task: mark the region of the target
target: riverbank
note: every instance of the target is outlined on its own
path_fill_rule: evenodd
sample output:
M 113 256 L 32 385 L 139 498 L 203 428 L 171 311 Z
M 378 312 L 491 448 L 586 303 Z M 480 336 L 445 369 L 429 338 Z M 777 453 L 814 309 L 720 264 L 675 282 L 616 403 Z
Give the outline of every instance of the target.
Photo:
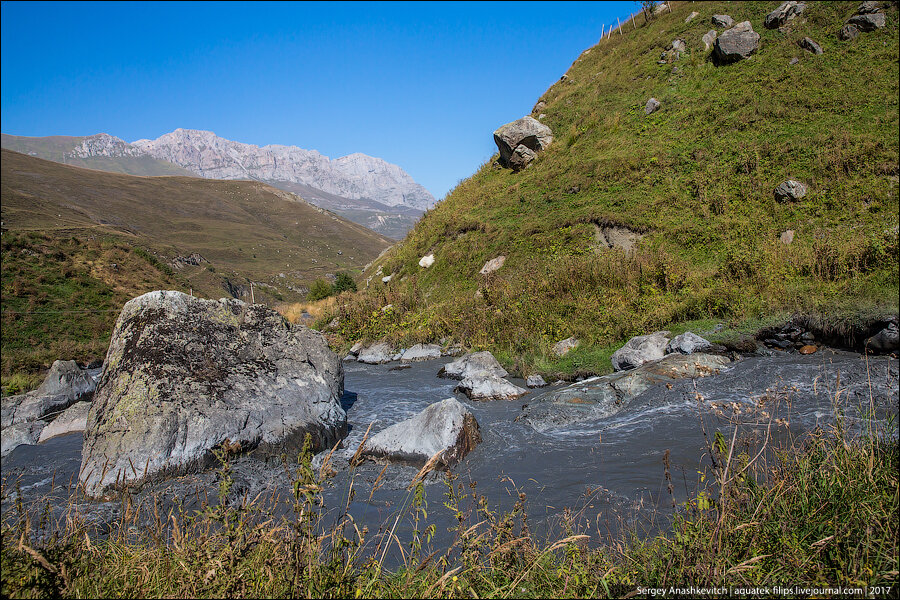
M 806 436 L 770 454 L 743 455 L 738 438 L 715 441 L 711 451 L 717 458 L 704 488 L 680 507 L 671 529 L 645 540 L 623 533 L 617 541 L 596 547 L 587 534 L 573 535 L 563 529 L 545 543 L 531 536 L 526 497 L 502 514 L 450 484 L 445 502 L 460 513 L 453 545 L 430 553 L 424 550 L 431 532 L 422 483 L 415 486 L 405 510 L 416 523 L 415 534 L 404 550 L 405 566 L 389 571 L 383 568 L 384 549 L 370 543 L 392 523 L 383 523 L 381 531 L 356 525 L 345 513 L 324 535 L 317 533 L 323 514 L 320 508 L 322 477 L 309 466 L 309 453 L 297 469 L 293 518 L 277 525 L 255 511 L 253 503 L 211 506 L 196 514 L 159 515 L 155 527 L 133 530 L 138 514 L 123 512 L 118 529 L 105 539 L 90 536 L 74 514 L 49 545 L 38 550 L 30 545 L 28 521 L 3 526 L 2 560 L 4 597 L 498 597 L 617 597 L 637 591 L 637 597 L 649 597 L 648 588 L 671 586 L 720 589 L 707 596 L 725 596 L 729 587 L 866 588 L 871 597 L 891 597 L 896 593 L 898 572 L 898 444 L 895 429 L 876 427 L 853 439 L 840 427 Z M 231 481 L 227 466 L 220 469 L 221 489 L 226 496 Z

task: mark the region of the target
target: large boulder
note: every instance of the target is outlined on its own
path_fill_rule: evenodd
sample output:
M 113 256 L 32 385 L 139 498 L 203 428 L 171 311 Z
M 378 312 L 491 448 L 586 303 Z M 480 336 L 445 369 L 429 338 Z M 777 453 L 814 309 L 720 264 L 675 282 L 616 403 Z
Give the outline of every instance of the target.
M 171 291 L 155 291 L 136 298 L 124 305 L 113 332 L 105 365 L 88 417 L 83 446 L 80 480 L 88 495 L 101 495 L 109 488 L 198 470 L 213 463 L 216 448 L 230 452 L 252 450 L 264 454 L 297 453 L 309 433 L 315 451 L 331 447 L 346 435 L 346 415 L 339 402 L 343 392 L 343 370 L 341 360 L 329 349 L 324 336 L 303 326 L 293 326 L 270 308 L 230 299 L 206 300 Z
M 41 443 L 51 438 L 71 433 L 82 432 L 86 429 L 87 418 L 90 408 L 90 402 L 78 402 L 67 409 L 55 419 L 45 426 L 41 432 L 37 442 Z
M 394 348 L 389 344 L 385 342 L 378 342 L 359 351 L 357 358 L 358 361 L 367 364 L 381 364 L 390 362 L 395 354 Z
M 415 464 L 423 464 L 436 454 L 441 453 L 438 462 L 449 467 L 457 463 L 476 447 L 482 440 L 478 423 L 472 413 L 461 403 L 454 398 L 448 398 L 442 401 L 431 404 L 415 416 L 387 428 L 367 439 L 361 451 L 361 456 Z
M 504 125 L 495 131 L 493 136 L 500 153 L 500 165 L 518 171 L 524 168 L 533 160 L 537 153 L 545 149 L 553 140 L 551 129 L 530 116 L 526 116 L 513 122 Z
M 668 331 L 658 331 L 651 334 L 632 337 L 624 346 L 613 353 L 611 359 L 613 368 L 617 371 L 632 369 L 650 361 L 658 360 L 664 357 L 667 346 L 669 342 Z
M 719 369 L 730 363 L 730 359 L 723 356 L 704 354 L 685 355 L 672 353 L 661 360 L 645 364 L 638 368 L 601 377 L 594 377 L 548 393 L 526 406 L 516 420 L 524 422 L 539 431 L 568 426 L 610 417 L 628 408 L 641 394 L 654 385 L 671 383 L 679 379 L 701 377 L 717 373 Z
M 3 399 L 0 420 L 0 426 L 5 428 L 12 425 L 36 420 L 64 410 L 76 402 L 89 399 L 96 388 L 96 383 L 87 371 L 80 368 L 74 360 L 65 361 L 57 360 L 53 364 L 43 382 L 37 389 L 22 395 L 11 396 Z
M 865 340 L 865 347 L 869 350 L 875 352 L 884 353 L 897 352 L 900 348 L 900 329 L 898 329 L 898 321 L 895 319 L 889 322 L 885 327 L 872 336 Z
M 483 371 L 469 375 L 462 380 L 455 390 L 464 393 L 470 400 L 513 400 L 524 394 L 528 393 L 528 390 L 517 386 L 500 377 L 493 373 Z
M 789 20 L 802 13 L 806 9 L 806 4 L 801 2 L 791 0 L 782 3 L 778 8 L 767 14 L 764 20 L 764 26 L 769 29 L 774 29 L 782 26 Z
M 493 374 L 499 377 L 504 377 L 509 374 L 489 351 L 481 351 L 468 354 L 444 366 L 437 374 L 441 377 L 455 379 L 464 379 L 478 373 L 485 372 Z
M 870 32 L 885 27 L 886 21 L 885 13 L 874 13 L 870 14 L 856 15 L 850 18 L 847 23 L 856 27 L 863 32 Z
M 713 56 L 714 62 L 719 65 L 730 64 L 749 57 L 758 49 L 760 36 L 753 30 L 750 21 L 744 21 L 725 31 L 717 38 L 714 45 Z

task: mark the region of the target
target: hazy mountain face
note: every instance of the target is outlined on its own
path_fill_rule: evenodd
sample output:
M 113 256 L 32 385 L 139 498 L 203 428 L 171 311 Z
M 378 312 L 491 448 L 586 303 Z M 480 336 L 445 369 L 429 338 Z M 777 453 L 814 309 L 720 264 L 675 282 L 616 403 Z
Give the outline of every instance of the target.
M 155 158 L 171 162 L 206 178 L 223 179 L 254 179 L 275 182 L 281 181 L 303 184 L 344 198 L 373 200 L 387 206 L 404 206 L 421 210 L 429 209 L 435 202 L 430 193 L 399 167 L 381 159 L 358 153 L 332 160 L 314 150 L 307 150 L 294 146 L 271 145 L 260 147 L 224 139 L 211 132 L 185 129 L 177 129 L 154 140 L 137 140 L 131 146 L 138 148 Z

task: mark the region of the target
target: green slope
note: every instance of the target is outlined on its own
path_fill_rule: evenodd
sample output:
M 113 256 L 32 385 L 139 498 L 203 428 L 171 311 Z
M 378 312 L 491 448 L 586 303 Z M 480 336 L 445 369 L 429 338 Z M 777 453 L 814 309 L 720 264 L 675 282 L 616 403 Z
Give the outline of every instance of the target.
M 450 337 L 470 346 L 491 348 L 523 371 L 555 368 L 607 370 L 609 350 L 629 337 L 665 327 L 682 328 L 692 320 L 724 319 L 733 324 L 796 311 L 827 314 L 898 310 L 898 23 L 896 2 L 888 7 L 886 27 L 843 43 L 835 35 L 859 2 L 815 2 L 782 30 L 765 30 L 762 19 L 780 2 L 672 3 L 674 9 L 645 24 L 642 19 L 584 53 L 539 100 L 556 141 L 519 174 L 494 165 L 496 155 L 426 215 L 403 241 L 363 274 L 369 288 L 340 309 L 340 332 L 346 339 L 388 337 L 404 343 Z M 761 37 L 759 50 L 751 59 L 721 68 L 713 65 L 701 39 L 713 14 L 730 14 L 737 23 L 748 19 Z M 596 230 L 608 225 L 624 226 L 644 236 L 632 253 L 599 246 Z M 772 189 L 789 177 L 809 184 L 809 195 L 797 202 L 776 203 Z M 547 354 L 553 343 L 571 335 L 579 336 L 584 345 L 557 365 Z M 689 51 L 678 60 L 658 65 L 662 51 L 678 37 L 685 39 Z M 506 265 L 488 277 L 478 273 L 486 260 L 505 254 Z M 825 51 L 818 57 L 797 46 L 805 35 L 817 41 Z M 646 117 L 643 109 L 650 96 L 661 100 L 662 109 Z M 434 252 L 435 264 L 424 270 L 417 261 Z M 785 230 L 795 231 L 790 246 L 779 241 Z M 691 10 L 701 15 L 685 24 Z

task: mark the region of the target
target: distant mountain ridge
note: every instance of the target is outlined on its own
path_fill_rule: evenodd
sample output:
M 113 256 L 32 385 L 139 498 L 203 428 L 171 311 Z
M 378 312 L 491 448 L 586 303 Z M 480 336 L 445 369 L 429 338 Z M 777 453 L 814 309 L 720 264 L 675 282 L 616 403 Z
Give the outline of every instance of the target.
M 2 147 L 53 161 L 106 171 L 138 175 L 194 175 L 209 179 L 237 180 L 246 179 L 256 180 L 299 194 L 311 202 L 390 237 L 400 238 L 435 201 L 434 197 L 401 168 L 382 159 L 358 153 L 332 159 L 314 150 L 306 150 L 296 146 L 270 145 L 261 147 L 225 139 L 212 132 L 179 128 L 154 140 L 141 139 L 131 143 L 105 133 L 82 137 L 57 136 L 34 138 L 2 134 Z

